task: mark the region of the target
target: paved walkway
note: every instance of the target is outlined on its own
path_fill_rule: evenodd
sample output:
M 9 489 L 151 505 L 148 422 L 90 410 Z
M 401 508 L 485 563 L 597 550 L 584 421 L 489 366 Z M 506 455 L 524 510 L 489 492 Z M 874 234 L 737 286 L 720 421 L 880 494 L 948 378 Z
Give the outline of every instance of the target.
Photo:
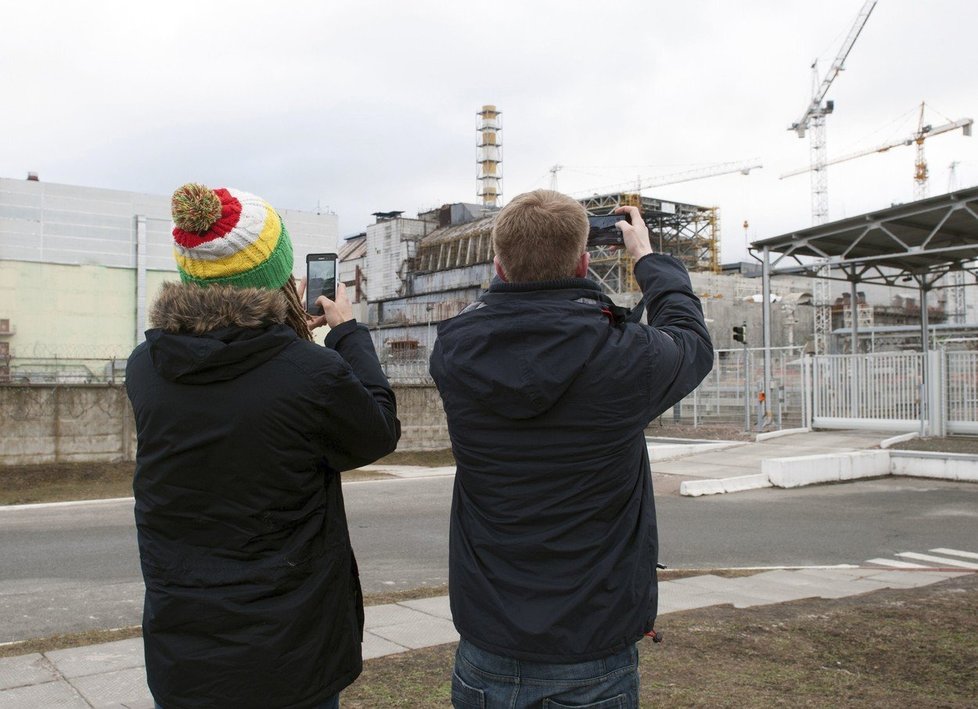
M 886 589 L 902 589 L 928 585 L 978 569 L 978 553 L 932 550 L 938 552 L 953 552 L 953 557 L 936 557 L 925 564 L 876 559 L 873 567 L 834 567 L 768 571 L 735 579 L 706 574 L 660 583 L 660 615 L 714 605 L 730 604 L 738 608 L 816 597 L 832 599 Z M 97 645 L 0 659 L 0 709 L 95 708 L 153 709 L 153 702 L 145 682 L 142 639 L 132 639 Z M 447 596 L 367 607 L 363 649 L 365 660 L 425 647 L 455 642 L 459 639 L 452 623 Z M 962 571 L 948 571 L 948 564 Z

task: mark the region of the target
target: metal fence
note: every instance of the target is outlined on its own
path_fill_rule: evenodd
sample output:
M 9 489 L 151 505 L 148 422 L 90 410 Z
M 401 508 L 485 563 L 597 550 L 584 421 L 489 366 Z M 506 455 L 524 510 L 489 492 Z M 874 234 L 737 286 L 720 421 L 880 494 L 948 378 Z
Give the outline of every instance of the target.
M 763 384 L 763 349 L 723 349 L 715 351 L 714 367 L 696 390 L 663 415 L 663 419 L 693 426 L 723 424 L 753 430 L 812 425 L 818 428 L 867 428 L 881 430 L 978 434 L 978 352 L 935 350 L 928 357 L 930 373 L 925 377 L 925 359 L 920 352 L 897 352 L 848 355 L 803 356 L 800 348 L 775 348 L 772 352 L 771 391 L 766 393 L 766 402 L 760 401 Z M 126 358 L 64 357 L 0 358 L 0 365 L 14 365 L 0 369 L 0 384 L 119 384 L 124 381 Z M 427 356 L 407 358 L 384 356 L 382 367 L 393 383 L 431 387 Z M 928 384 L 930 410 L 922 409 L 925 380 Z
M 945 397 L 946 425 L 948 432 L 955 433 L 978 434 L 978 352 L 968 351 L 964 352 L 946 352 L 943 363 L 943 377 Z
M 921 388 L 923 380 L 923 361 L 919 352 L 848 355 L 825 355 L 812 358 L 813 424 L 818 427 L 852 428 L 855 420 L 866 421 L 881 428 L 906 428 L 901 422 L 919 422 L 921 415 Z
M 766 422 L 767 426 L 779 426 L 799 425 L 802 419 L 804 396 L 801 366 L 802 348 L 775 348 L 772 352 L 772 391 L 767 410 L 760 400 L 763 378 L 763 349 L 724 349 L 715 351 L 713 368 L 697 389 L 663 416 L 663 420 L 670 420 L 694 426 L 717 424 L 734 424 L 752 429 L 765 426 L 764 415 L 769 411 L 771 420 Z M 427 359 L 405 359 L 386 356 L 382 363 L 385 373 L 394 382 L 410 384 L 431 384 Z

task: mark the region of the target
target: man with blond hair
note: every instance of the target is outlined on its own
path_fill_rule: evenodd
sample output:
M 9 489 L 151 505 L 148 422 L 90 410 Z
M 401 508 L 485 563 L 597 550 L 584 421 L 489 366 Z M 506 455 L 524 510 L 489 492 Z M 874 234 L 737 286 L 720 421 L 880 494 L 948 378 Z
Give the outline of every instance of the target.
M 713 348 L 686 270 L 676 258 L 652 253 L 648 232 L 637 207 L 618 207 L 619 226 L 647 305 L 647 325 L 625 316 L 588 276 L 587 214 L 578 202 L 557 192 L 541 190 L 520 195 L 498 213 L 493 227 L 496 279 L 480 300 L 440 326 L 429 368 L 442 396 L 457 467 L 451 516 L 449 577 L 452 614 L 460 636 L 451 689 L 455 707 L 638 707 L 637 641 L 652 630 L 657 610 L 656 568 L 658 548 L 651 474 L 643 429 L 693 389 L 712 368 Z

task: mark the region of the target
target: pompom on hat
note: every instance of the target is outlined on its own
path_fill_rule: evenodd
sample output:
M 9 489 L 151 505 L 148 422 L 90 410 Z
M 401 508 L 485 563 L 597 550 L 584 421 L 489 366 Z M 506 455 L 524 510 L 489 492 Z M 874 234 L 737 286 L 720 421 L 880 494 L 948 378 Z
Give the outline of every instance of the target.
M 293 271 L 293 248 L 287 231 L 278 213 L 261 198 L 245 192 L 229 188 L 211 189 L 201 184 L 189 183 L 177 189 L 170 200 L 173 222 L 174 254 L 182 281 L 202 285 L 223 284 L 238 287 L 277 289 L 285 285 Z

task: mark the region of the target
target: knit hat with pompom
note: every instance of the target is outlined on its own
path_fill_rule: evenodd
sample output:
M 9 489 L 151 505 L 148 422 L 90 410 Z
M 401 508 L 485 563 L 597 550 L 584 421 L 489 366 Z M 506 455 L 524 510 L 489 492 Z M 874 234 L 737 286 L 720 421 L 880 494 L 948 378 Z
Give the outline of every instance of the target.
M 171 204 L 175 258 L 182 281 L 201 285 L 224 284 L 236 287 L 280 288 L 288 281 L 293 269 L 293 251 L 290 239 L 281 218 L 269 204 L 255 195 L 229 188 L 210 189 L 202 184 L 187 183 L 173 193 Z

